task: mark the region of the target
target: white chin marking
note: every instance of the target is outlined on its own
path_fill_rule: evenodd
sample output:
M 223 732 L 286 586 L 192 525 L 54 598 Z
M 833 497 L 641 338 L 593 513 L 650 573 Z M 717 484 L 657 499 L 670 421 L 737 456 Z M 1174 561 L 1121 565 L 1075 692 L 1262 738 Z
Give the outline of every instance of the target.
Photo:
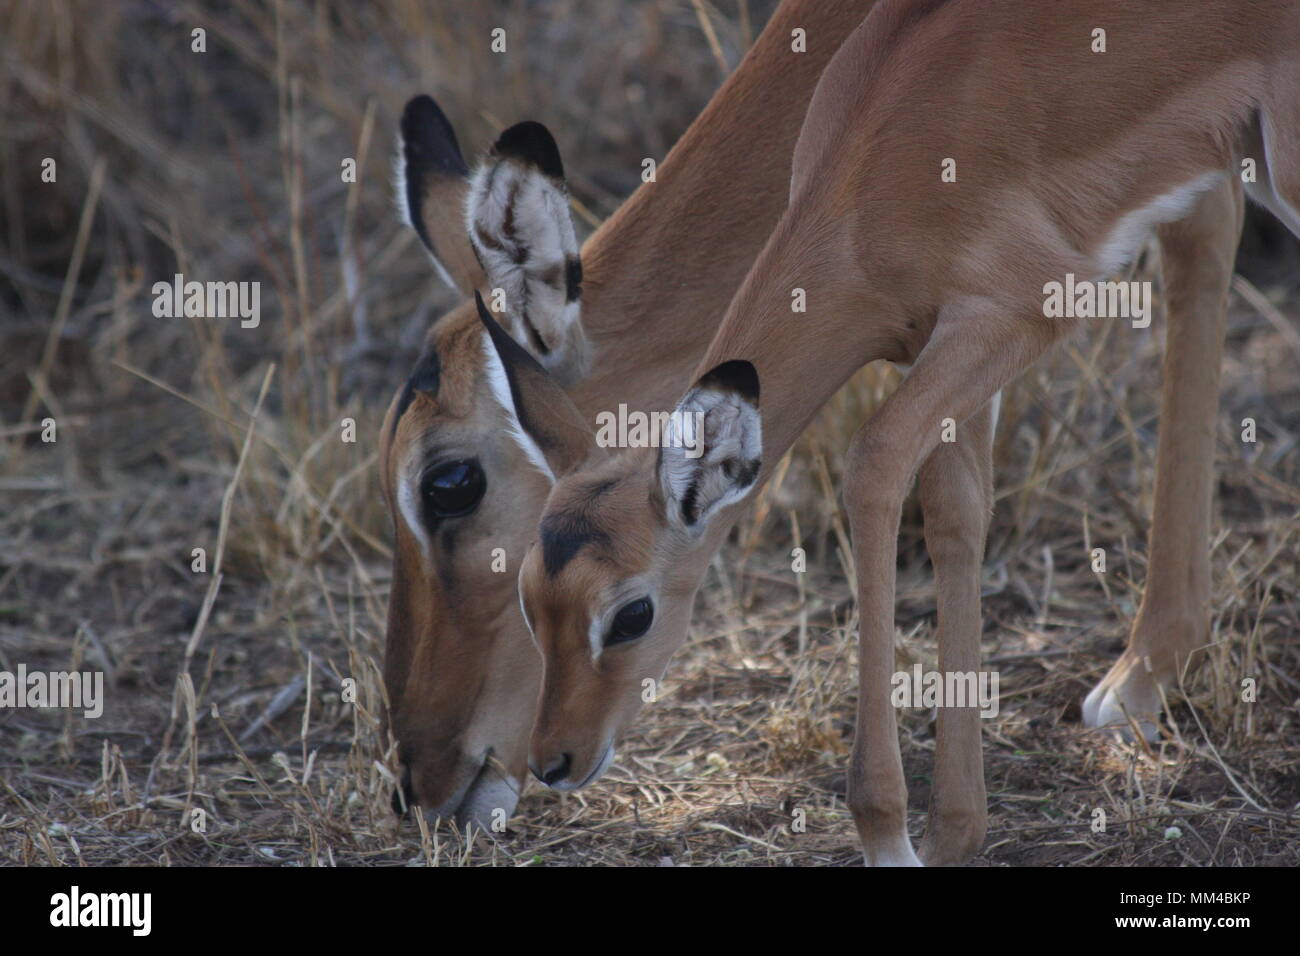
M 498 833 L 494 828 L 504 826 L 513 814 L 519 798 L 520 787 L 518 783 L 486 768 L 471 786 L 453 815 L 457 825 L 463 829 L 473 826 L 490 834 Z
M 596 768 L 588 778 L 583 782 L 582 786 L 586 786 L 598 780 L 607 770 L 612 763 L 615 755 L 615 749 L 612 741 L 607 747 L 604 754 L 601 759 Z
M 864 865 L 879 867 L 919 867 L 924 865 L 913 850 L 909 839 L 905 833 L 886 845 L 876 848 L 872 851 L 864 850 Z

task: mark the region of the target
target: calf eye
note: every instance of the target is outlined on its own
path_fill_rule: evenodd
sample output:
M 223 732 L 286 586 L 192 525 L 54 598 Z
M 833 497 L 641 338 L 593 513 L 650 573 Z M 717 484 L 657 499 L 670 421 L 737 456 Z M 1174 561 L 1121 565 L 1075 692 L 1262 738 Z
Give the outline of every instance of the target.
M 639 638 L 647 632 L 653 620 L 653 605 L 648 598 L 641 598 L 625 605 L 615 614 L 605 641 L 605 647 Z
M 482 470 L 476 460 L 462 460 L 443 465 L 429 471 L 421 480 L 421 495 L 431 513 L 440 518 L 464 516 L 477 506 L 485 491 L 486 480 Z

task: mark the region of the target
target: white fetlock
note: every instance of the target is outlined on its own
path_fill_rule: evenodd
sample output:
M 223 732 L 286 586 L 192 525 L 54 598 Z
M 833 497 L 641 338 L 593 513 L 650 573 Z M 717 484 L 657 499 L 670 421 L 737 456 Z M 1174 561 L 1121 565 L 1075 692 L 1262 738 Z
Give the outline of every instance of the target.
M 1148 742 L 1156 742 L 1159 738 L 1158 718 L 1161 710 L 1161 700 L 1156 678 L 1138 655 L 1126 650 L 1107 674 L 1088 695 L 1082 706 L 1083 723 L 1090 728 L 1115 727 L 1124 739 L 1131 741 L 1133 737 L 1133 723 Z

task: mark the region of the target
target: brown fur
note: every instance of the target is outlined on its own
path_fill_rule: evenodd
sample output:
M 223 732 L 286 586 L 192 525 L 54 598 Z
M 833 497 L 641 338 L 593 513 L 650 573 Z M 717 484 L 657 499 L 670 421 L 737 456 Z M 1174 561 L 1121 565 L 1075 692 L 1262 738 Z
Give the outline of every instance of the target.
M 499 774 L 521 784 L 526 772 L 526 753 L 541 665 L 518 610 L 515 571 L 536 530 L 548 486 L 504 432 L 501 413 L 482 382 L 482 329 L 469 303 L 449 312 L 429 333 L 444 371 L 438 396 L 416 395 L 389 441 L 393 407 L 381 438 L 382 485 L 394 516 L 395 556 L 384 672 L 390 705 L 389 722 L 411 780 L 414 800 L 437 813 L 455 811 L 487 753 Z M 793 145 L 805 105 L 826 62 L 871 6 L 864 0 L 793 0 L 782 5 L 745 59 L 660 166 L 656 183 L 643 186 L 584 246 L 583 321 L 594 343 L 600 370 L 570 392 L 590 429 L 596 413 L 628 400 L 656 410 L 675 398 L 715 329 L 717 318 L 784 207 Z M 454 551 L 436 551 L 430 566 L 393 505 L 397 471 L 417 463 L 422 450 L 436 444 L 482 460 L 488 488 L 478 512 L 456 522 Z M 458 207 L 464 192 L 441 188 L 443 206 L 426 212 L 436 247 L 443 250 L 463 221 Z M 792 54 L 789 34 L 795 25 L 808 30 L 808 53 Z M 491 548 L 506 549 L 507 574 L 490 572 Z M 469 288 L 477 279 L 460 275 L 458 285 Z
M 753 362 L 762 385 L 763 477 L 770 473 L 816 411 L 858 367 L 875 358 L 914 362 L 910 375 L 854 439 L 848 451 L 844 493 L 853 533 L 861 634 L 859 708 L 848 796 L 868 863 L 915 863 L 906 827 L 906 793 L 888 684 L 893 669 L 895 545 L 902 501 L 918 470 L 939 589 L 941 668 L 975 670 L 979 649 L 978 574 L 990 495 L 988 402 L 993 395 L 1078 323 L 1043 315 L 1043 284 L 1066 276 L 1100 280 L 1098 256 L 1120 218 L 1206 173 L 1224 176 L 1177 222 L 1162 226 L 1171 314 L 1150 588 L 1125 658 L 1111 674 L 1120 703 L 1149 711 L 1204 637 L 1214 409 L 1226 292 L 1241 214 L 1240 155 L 1265 129 L 1273 152 L 1272 189 L 1295 209 L 1300 203 L 1300 8 L 1282 0 L 1136 5 L 1120 0 L 1031 5 L 1006 0 L 883 0 L 837 54 L 817 87 L 796 149 L 789 206 L 731 305 L 696 375 L 732 359 Z M 645 491 L 638 516 L 597 502 L 598 524 L 614 541 L 651 539 L 652 564 L 639 570 L 657 596 L 656 625 L 638 642 L 610 647 L 591 664 L 586 625 L 618 586 L 620 560 L 543 580 L 529 556 L 520 585 L 547 663 L 532 759 L 550 767 L 562 747 L 571 757 L 571 780 L 582 780 L 639 706 L 627 675 L 655 678 L 684 637 L 690 601 L 719 540 L 743 506 L 721 515 L 698 541 L 668 523 L 652 491 L 655 456 L 636 451 L 593 466 Z M 935 797 L 923 851 L 929 862 L 958 862 L 977 851 L 986 827 L 978 723 L 974 711 L 952 711 L 940 722 Z M 572 487 L 593 477 L 582 470 L 560 480 L 550 501 L 568 503 Z M 936 452 L 944 418 L 962 423 L 958 446 Z M 807 289 L 808 314 L 791 316 L 790 289 Z M 1109 53 L 1090 52 L 1091 29 L 1106 28 Z M 940 182 L 941 160 L 957 159 L 957 183 Z

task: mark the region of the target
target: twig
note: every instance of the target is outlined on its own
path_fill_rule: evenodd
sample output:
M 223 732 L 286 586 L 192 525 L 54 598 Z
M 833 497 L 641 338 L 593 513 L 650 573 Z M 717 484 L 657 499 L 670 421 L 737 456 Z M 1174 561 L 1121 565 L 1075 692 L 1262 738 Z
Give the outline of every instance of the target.
M 186 647 L 183 668 L 187 672 L 206 625 L 211 609 L 221 585 L 222 575 L 220 570 L 223 558 L 234 494 L 243 469 L 255 430 L 256 421 L 271 382 L 276 367 L 273 362 L 267 369 L 245 435 L 239 458 L 233 475 L 222 497 L 217 546 L 212 567 L 212 578 L 204 599 L 200 613 Z

